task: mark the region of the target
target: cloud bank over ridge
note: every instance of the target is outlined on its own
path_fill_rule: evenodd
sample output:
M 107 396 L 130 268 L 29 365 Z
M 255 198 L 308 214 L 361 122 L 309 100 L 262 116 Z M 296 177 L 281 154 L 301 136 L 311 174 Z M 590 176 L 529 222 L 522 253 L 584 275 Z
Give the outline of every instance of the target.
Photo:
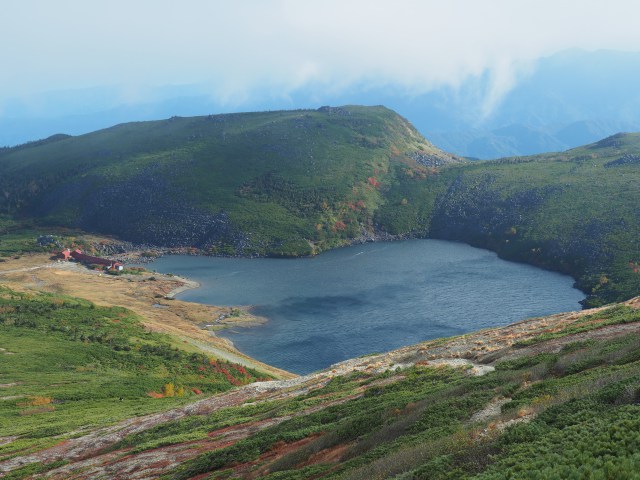
M 462 0 L 436 1 L 329 0 L 303 2 L 287 0 L 233 2 L 198 0 L 179 2 L 155 0 L 101 2 L 26 0 L 5 6 L 0 25 L 4 67 L 0 82 L 0 107 L 16 101 L 26 103 L 39 92 L 117 85 L 120 102 L 145 102 L 150 86 L 197 84 L 217 103 L 236 109 L 265 97 L 284 99 L 304 89 L 319 98 L 361 85 L 377 89 L 388 85 L 409 95 L 418 95 L 443 86 L 458 88 L 467 78 L 486 76 L 489 82 L 483 92 L 482 114 L 488 115 L 538 58 L 567 48 L 640 50 L 640 31 L 635 23 L 640 7 L 634 1 L 614 0 L 604 5 L 599 1 Z

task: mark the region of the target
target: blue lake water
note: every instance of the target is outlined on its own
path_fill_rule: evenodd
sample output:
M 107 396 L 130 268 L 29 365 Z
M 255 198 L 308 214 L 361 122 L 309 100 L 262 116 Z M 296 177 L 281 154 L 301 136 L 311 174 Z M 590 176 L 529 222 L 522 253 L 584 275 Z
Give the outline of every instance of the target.
M 570 277 L 499 259 L 494 253 L 462 244 L 435 240 L 412 240 L 403 242 L 373 243 L 334 250 L 312 258 L 298 259 L 238 259 L 184 256 L 163 256 L 148 267 L 158 271 L 185 276 L 200 282 L 201 288 L 185 292 L 178 297 L 183 300 L 218 305 L 251 305 L 255 314 L 268 318 L 268 322 L 262 326 L 223 331 L 220 335 L 230 339 L 243 352 L 266 363 L 300 374 L 318 370 L 339 361 L 369 353 L 385 351 L 433 338 L 456 335 L 488 327 L 503 325 L 526 318 L 579 309 L 583 293 L 572 287 L 574 281 Z

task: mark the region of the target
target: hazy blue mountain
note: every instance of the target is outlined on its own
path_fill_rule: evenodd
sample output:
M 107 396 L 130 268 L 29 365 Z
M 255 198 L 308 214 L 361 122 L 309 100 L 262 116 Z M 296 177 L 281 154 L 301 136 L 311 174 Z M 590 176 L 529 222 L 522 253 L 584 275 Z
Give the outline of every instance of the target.
M 572 50 L 540 60 L 530 74 L 518 82 L 515 88 L 508 93 L 488 118 L 480 119 L 474 112 L 479 112 L 481 98 L 474 98 L 466 92 L 483 91 L 483 78 L 467 82 L 458 96 L 458 110 L 442 108 L 443 102 L 434 108 L 433 97 L 418 99 L 416 103 L 425 105 L 423 116 L 409 117 L 420 131 L 441 148 L 464 155 L 482 158 L 493 158 L 501 156 L 532 154 L 575 147 L 621 131 L 637 131 L 640 127 L 640 92 L 637 87 L 640 76 L 640 54 L 610 51 L 588 52 Z M 450 117 L 456 115 L 463 120 L 460 124 Z M 460 97 L 467 99 L 460 105 Z M 433 124 L 439 120 L 440 126 Z

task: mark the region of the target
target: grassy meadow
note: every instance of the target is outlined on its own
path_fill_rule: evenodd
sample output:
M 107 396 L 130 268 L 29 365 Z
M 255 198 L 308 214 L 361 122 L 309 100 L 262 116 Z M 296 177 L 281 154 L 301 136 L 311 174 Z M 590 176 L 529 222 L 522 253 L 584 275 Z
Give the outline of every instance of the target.
M 179 343 L 173 337 L 148 331 L 134 314 L 120 307 L 99 307 L 85 300 L 50 294 L 23 294 L 0 287 L 0 421 L 3 438 L 16 436 L 20 439 L 0 447 L 0 460 L 56 443 L 84 431 L 138 415 L 164 410 L 193 401 L 200 396 L 220 392 L 267 376 L 235 364 L 213 360 L 188 345 Z

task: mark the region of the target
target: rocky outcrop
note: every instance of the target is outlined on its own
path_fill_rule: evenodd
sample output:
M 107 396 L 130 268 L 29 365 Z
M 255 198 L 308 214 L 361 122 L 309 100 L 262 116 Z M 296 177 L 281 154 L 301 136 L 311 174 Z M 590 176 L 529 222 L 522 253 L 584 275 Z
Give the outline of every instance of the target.
M 622 166 L 627 165 L 640 165 L 640 155 L 625 154 L 621 157 L 615 160 L 610 161 L 604 164 L 604 167 L 607 168 Z
M 213 213 L 197 207 L 189 198 L 188 193 L 170 184 L 171 172 L 160 171 L 160 167 L 149 167 L 141 173 L 128 178 L 105 181 L 104 177 L 89 176 L 69 184 L 63 184 L 46 195 L 39 204 L 34 213 L 45 216 L 52 215 L 58 211 L 61 203 L 73 203 L 81 206 L 75 226 L 84 230 L 116 235 L 133 243 L 148 244 L 166 247 L 193 247 L 205 249 L 218 243 L 229 244 L 240 250 L 247 246 L 247 238 L 233 228 L 227 214 L 223 211 Z

